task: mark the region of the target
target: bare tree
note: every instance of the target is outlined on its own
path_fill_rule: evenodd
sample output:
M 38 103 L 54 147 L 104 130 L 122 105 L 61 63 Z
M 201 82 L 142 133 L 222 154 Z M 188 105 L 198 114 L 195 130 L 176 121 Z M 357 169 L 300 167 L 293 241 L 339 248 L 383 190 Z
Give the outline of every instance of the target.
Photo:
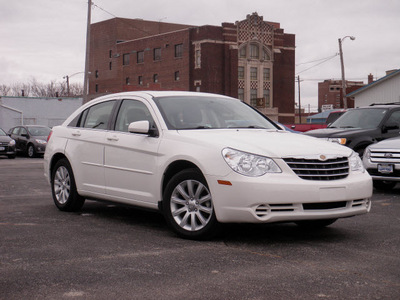
M 0 96 L 8 96 L 11 90 L 12 89 L 8 86 L 3 84 L 1 85 L 0 86 Z
M 54 80 L 47 83 L 43 83 L 39 82 L 36 78 L 32 78 L 28 83 L 17 83 L 10 85 L 0 84 L 0 96 L 13 96 L 36 97 L 65 97 L 69 96 L 73 97 L 82 96 L 83 92 L 82 84 L 74 83 L 69 84 L 69 94 L 68 94 L 66 82 L 64 81 L 58 82 Z

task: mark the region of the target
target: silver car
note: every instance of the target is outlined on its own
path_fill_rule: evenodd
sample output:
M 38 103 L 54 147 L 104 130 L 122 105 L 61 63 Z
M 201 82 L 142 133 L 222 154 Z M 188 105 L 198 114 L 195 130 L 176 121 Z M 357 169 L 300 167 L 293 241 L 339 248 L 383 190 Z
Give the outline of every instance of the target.
M 363 159 L 364 166 L 372 177 L 374 187 L 381 190 L 389 190 L 395 187 L 400 180 L 400 136 L 395 138 L 387 139 L 367 147 L 364 154 Z

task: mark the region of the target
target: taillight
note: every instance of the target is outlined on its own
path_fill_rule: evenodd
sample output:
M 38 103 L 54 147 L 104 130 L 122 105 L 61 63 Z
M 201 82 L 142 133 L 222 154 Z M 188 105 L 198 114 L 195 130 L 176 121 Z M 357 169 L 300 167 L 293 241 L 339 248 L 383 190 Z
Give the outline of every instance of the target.
M 52 134 L 52 132 L 51 130 L 47 138 L 47 141 L 48 143 Z

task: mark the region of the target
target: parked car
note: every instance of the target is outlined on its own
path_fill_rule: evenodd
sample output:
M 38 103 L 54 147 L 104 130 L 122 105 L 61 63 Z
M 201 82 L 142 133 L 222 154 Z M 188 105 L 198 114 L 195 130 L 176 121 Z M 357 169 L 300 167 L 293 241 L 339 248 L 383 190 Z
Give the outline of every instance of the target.
M 71 115 L 61 126 L 54 127 L 50 136 L 44 157 L 45 174 L 50 184 L 55 205 L 62 211 L 75 211 L 81 209 L 86 198 L 124 203 L 162 212 L 171 228 L 179 235 L 185 238 L 199 239 L 208 238 L 216 233 L 221 223 L 242 223 L 295 222 L 300 225 L 317 227 L 330 225 L 339 218 L 365 214 L 371 209 L 372 179 L 365 170 L 358 155 L 351 149 L 321 140 L 281 130 L 265 116 L 239 100 L 215 94 L 184 92 L 130 92 L 109 95 L 88 102 Z
M 11 139 L 6 133 L 3 129 L 0 128 L 0 155 L 4 155 L 11 159 L 13 159 L 16 157 L 15 140 Z
M 373 184 L 375 188 L 383 190 L 389 190 L 395 187 L 400 180 L 400 136 L 395 138 L 387 139 L 367 147 L 363 159 L 364 166 L 373 179 Z
M 27 125 L 25 126 L 17 126 L 10 129 L 8 133 L 12 139 L 16 140 L 16 148 L 17 152 L 21 152 L 27 155 L 32 158 L 44 154 L 46 148 L 48 136 L 51 130 L 49 127 L 36 125 Z
M 388 138 L 399 136 L 400 124 L 400 105 L 392 104 L 387 105 L 374 105 L 366 107 L 351 109 L 346 112 L 325 129 L 319 129 L 306 132 L 305 135 L 321 138 L 344 145 L 353 149 L 362 157 L 365 148 L 369 145 Z

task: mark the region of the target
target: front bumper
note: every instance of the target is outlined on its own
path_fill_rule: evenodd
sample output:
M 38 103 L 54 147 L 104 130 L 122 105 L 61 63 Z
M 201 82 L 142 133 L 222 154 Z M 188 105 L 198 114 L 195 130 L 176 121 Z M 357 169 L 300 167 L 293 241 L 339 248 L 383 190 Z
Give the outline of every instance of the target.
M 369 213 L 371 206 L 370 198 L 372 194 L 372 178 L 366 173 L 351 174 L 345 179 L 329 181 L 318 181 L 304 180 L 292 174 L 269 174 L 264 176 L 252 178 L 233 173 L 225 178 L 219 178 L 211 176 L 207 177 L 213 200 L 216 216 L 219 222 L 226 223 L 230 222 L 235 223 L 263 223 L 323 219 L 340 218 Z M 220 185 L 217 180 L 229 181 L 233 185 Z

